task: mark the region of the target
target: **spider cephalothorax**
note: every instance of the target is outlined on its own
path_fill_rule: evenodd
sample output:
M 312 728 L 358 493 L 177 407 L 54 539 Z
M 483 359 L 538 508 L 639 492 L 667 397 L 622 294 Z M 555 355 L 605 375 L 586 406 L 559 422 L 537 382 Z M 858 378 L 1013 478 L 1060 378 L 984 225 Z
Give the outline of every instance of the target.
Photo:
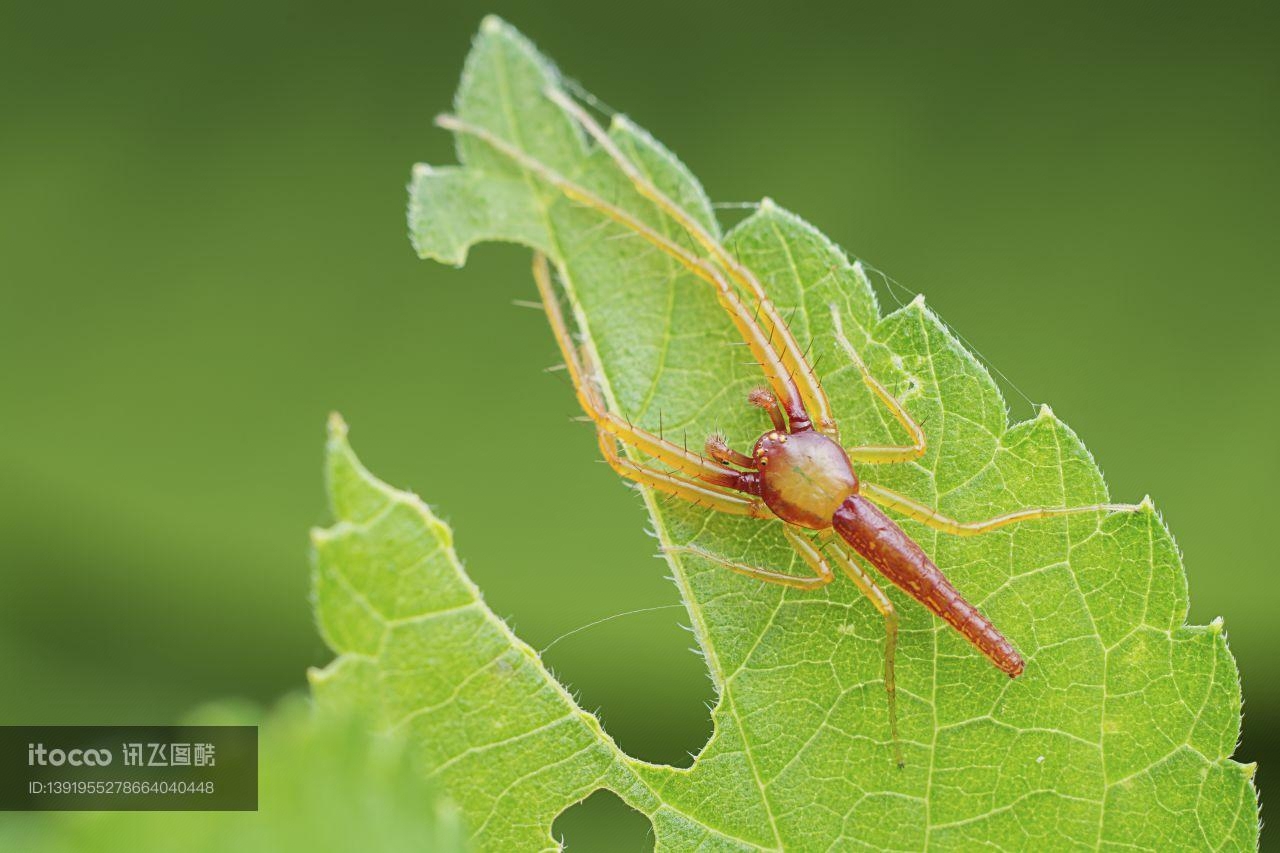
M 820 530 L 830 528 L 835 510 L 849 497 L 858 493 L 858 479 L 843 448 L 833 440 L 813 430 L 789 434 L 776 430 L 763 434 L 755 445 L 752 455 L 760 483 L 760 495 L 771 511 L 783 521 L 808 528 Z

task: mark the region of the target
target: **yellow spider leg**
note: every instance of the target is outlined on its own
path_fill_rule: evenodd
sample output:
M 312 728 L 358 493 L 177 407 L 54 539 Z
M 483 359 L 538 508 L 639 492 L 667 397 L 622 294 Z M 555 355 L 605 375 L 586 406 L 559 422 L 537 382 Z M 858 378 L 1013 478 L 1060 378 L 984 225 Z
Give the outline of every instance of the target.
M 795 429 L 807 428 L 811 421 L 798 388 L 782 357 L 772 346 L 768 332 L 759 325 L 736 291 L 710 263 L 694 255 L 619 208 L 605 201 L 484 128 L 472 125 L 452 115 L 440 115 L 435 122 L 441 127 L 455 132 L 474 136 L 558 189 L 568 198 L 597 211 L 631 230 L 657 248 L 674 258 L 694 274 L 715 287 L 718 301 L 728 313 L 759 363 Z
M 673 467 L 719 486 L 732 487 L 737 480 L 737 475 L 728 471 L 725 467 L 671 442 L 634 427 L 622 418 L 606 409 L 587 374 L 576 346 L 573 342 L 552 285 L 547 260 L 541 253 L 534 253 L 533 274 L 552 330 L 565 361 L 581 406 L 601 431 Z
M 673 546 L 663 549 L 670 552 L 682 552 L 691 553 L 751 578 L 803 590 L 814 590 L 824 587 L 834 579 L 834 574 L 820 551 L 805 537 L 795 532 L 789 527 L 784 527 L 783 532 L 791 544 L 815 573 L 815 577 L 800 577 L 731 560 L 712 553 L 696 546 Z
M 863 482 L 860 487 L 861 493 L 871 500 L 940 531 L 957 536 L 968 536 L 980 534 L 1008 525 L 1029 520 L 1093 512 L 1133 512 L 1140 509 L 1140 505 L 1103 503 L 1070 507 L 1037 507 L 1020 509 L 981 521 L 963 522 L 947 517 L 935 509 L 885 487 L 870 483 Z
M 829 542 L 828 546 L 835 556 L 835 562 L 873 604 L 884 618 L 886 634 L 884 661 L 884 679 L 888 700 L 890 727 L 896 761 L 899 767 L 904 766 L 904 759 L 899 738 L 897 717 L 895 664 L 899 622 L 899 617 L 892 603 L 885 593 L 842 545 L 830 540 L 830 531 L 825 531 L 825 537 Z
M 618 454 L 613 436 L 601 430 L 599 434 L 599 443 L 605 459 L 614 471 L 625 478 L 695 504 L 728 514 L 772 519 L 772 513 L 760 499 L 740 496 L 726 493 L 700 483 L 682 478 L 674 474 L 645 466 L 623 457 Z
M 801 395 L 817 427 L 825 433 L 836 434 L 836 425 L 826 395 L 797 342 L 754 274 L 729 253 L 701 224 L 658 188 L 633 164 L 589 113 L 563 92 L 553 87 L 546 90 L 547 96 L 579 122 L 618 166 L 640 193 L 676 222 L 724 268 L 732 279 L 749 290 L 756 299 L 765 328 L 780 352 L 782 362 L 797 381 Z M 620 124 L 627 123 L 625 117 L 620 116 L 615 119 Z
M 905 462 L 922 457 L 926 449 L 926 439 L 923 429 L 911 416 L 904 407 L 869 371 L 865 363 L 845 335 L 841 316 L 837 307 L 832 305 L 831 312 L 836 340 L 859 371 L 864 383 L 877 396 L 903 428 L 910 434 L 912 441 L 911 445 L 891 446 L 868 446 L 847 448 L 846 452 L 852 461 L 872 464 Z
M 761 499 L 726 493 L 720 488 L 732 488 L 739 475 L 682 447 L 634 427 L 605 408 L 589 379 L 581 356 L 570 335 L 562 312 L 552 287 L 546 257 L 535 252 L 533 266 L 534 274 L 552 330 L 563 355 L 581 405 L 586 413 L 597 425 L 599 443 L 605 459 L 617 473 L 628 479 L 697 504 L 730 514 L 769 519 L 772 515 Z M 674 467 L 690 472 L 708 485 L 637 463 L 617 453 L 616 441 L 630 445 Z

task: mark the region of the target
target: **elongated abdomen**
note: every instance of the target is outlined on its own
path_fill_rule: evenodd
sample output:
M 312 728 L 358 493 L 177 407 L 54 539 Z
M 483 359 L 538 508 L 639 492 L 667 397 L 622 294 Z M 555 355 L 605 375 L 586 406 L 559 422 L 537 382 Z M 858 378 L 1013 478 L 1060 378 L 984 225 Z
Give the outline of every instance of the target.
M 951 625 L 997 666 L 1011 677 L 1017 677 L 1024 670 L 1024 661 L 1015 649 L 977 609 L 967 602 L 917 544 L 877 507 L 865 498 L 856 495 L 845 500 L 835 512 L 832 525 L 842 538 L 860 555 L 892 582 Z

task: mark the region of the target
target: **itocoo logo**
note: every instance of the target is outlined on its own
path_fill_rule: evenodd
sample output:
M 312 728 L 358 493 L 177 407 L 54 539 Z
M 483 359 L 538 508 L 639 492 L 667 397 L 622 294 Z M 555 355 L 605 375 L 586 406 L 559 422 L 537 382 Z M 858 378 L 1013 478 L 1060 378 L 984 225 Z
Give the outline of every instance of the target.
M 47 750 L 43 743 L 28 744 L 28 766 L 35 766 L 104 766 L 110 765 L 113 759 L 110 749 L 78 749 L 64 750 L 55 748 Z

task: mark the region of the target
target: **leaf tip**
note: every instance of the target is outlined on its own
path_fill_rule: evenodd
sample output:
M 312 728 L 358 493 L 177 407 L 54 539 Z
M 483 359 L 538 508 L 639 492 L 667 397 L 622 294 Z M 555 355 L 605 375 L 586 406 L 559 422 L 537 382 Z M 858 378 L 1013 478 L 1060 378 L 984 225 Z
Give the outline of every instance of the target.
M 334 411 L 329 414 L 328 421 L 328 438 L 331 443 L 345 441 L 348 431 L 348 427 L 345 421 L 339 412 Z
M 502 32 L 507 26 L 506 22 L 500 17 L 494 14 L 490 14 L 483 17 L 480 27 L 481 32 L 488 35 L 493 35 Z
M 1150 495 L 1148 494 L 1143 497 L 1138 506 L 1140 511 L 1147 512 L 1154 514 L 1155 510 L 1154 503 Z
M 1224 629 L 1224 620 L 1222 616 L 1216 616 L 1210 623 L 1208 627 L 1210 632 L 1215 635 L 1219 635 L 1223 633 Z
M 427 163 L 415 163 L 412 168 L 412 177 L 414 181 L 422 180 L 434 174 L 435 170 Z
M 778 207 L 772 198 L 768 196 L 764 196 L 761 200 L 759 206 L 759 211 L 763 213 L 772 213 L 777 211 Z
M 908 306 L 910 308 L 915 308 L 923 311 L 925 308 L 925 297 L 923 293 L 918 293 Z
M 1046 420 L 1053 419 L 1055 416 L 1053 410 L 1048 404 L 1042 403 L 1037 414 L 1038 419 Z
M 313 666 L 306 669 L 306 677 L 309 685 L 315 687 L 323 683 L 326 679 L 326 671 L 322 668 Z
M 1256 775 L 1257 767 L 1257 762 L 1250 762 L 1242 765 L 1241 766 L 1247 780 L 1252 781 Z

